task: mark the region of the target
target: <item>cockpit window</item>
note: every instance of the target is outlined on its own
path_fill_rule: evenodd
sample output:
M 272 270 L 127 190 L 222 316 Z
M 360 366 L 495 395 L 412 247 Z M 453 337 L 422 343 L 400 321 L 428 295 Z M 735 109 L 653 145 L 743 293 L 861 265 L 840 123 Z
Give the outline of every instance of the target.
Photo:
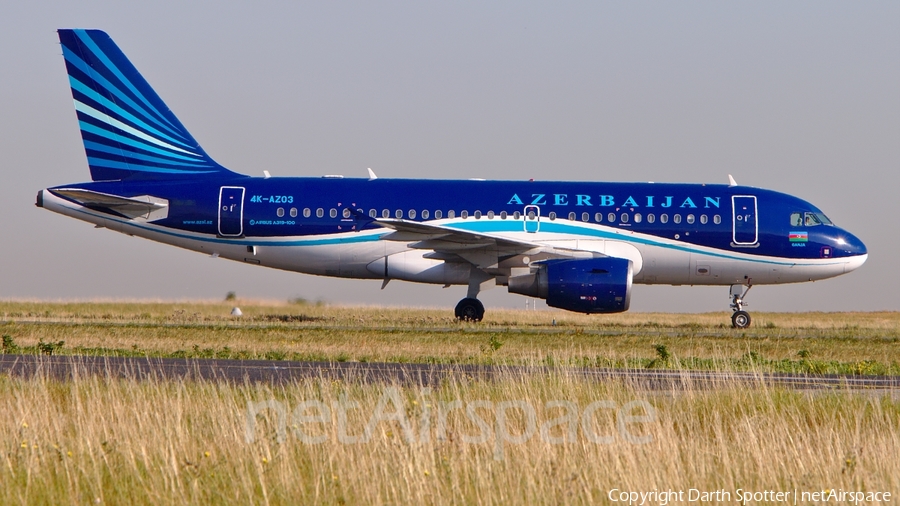
M 829 225 L 833 225 L 830 219 L 829 219 L 822 213 L 806 212 L 804 218 L 804 224 L 807 226 Z
M 790 222 L 791 226 L 796 227 L 806 226 L 809 227 L 823 225 L 833 225 L 832 221 L 822 213 L 812 212 L 807 212 L 803 213 L 795 212 L 790 214 Z

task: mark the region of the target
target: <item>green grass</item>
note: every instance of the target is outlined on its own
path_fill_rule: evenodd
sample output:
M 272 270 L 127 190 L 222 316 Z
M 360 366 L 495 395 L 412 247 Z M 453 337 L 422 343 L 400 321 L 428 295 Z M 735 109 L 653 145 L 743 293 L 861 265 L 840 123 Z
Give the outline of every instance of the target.
M 900 375 L 900 313 L 846 313 L 754 314 L 755 327 L 741 331 L 730 328 L 727 313 L 685 315 L 636 313 L 606 316 L 589 316 L 553 311 L 490 311 L 482 324 L 458 323 L 445 310 L 335 306 L 245 301 L 206 303 L 80 303 L 0 302 L 0 335 L 6 336 L 3 352 L 130 356 L 380 362 L 403 362 L 678 369 L 876 375 Z M 234 304 L 240 305 L 245 315 L 236 319 L 229 314 Z

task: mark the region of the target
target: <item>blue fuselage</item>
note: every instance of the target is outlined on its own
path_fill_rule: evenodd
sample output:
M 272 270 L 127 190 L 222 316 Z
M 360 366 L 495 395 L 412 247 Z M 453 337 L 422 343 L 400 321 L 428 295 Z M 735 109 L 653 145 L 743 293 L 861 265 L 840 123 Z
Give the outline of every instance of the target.
M 242 177 L 228 180 L 180 182 L 96 182 L 62 186 L 57 188 L 80 188 L 122 196 L 152 195 L 169 200 L 169 216 L 152 224 L 171 233 L 188 232 L 214 237 L 226 243 L 240 242 L 251 243 L 255 239 L 286 237 L 321 237 L 382 228 L 371 218 L 397 218 L 420 222 L 454 220 L 461 229 L 484 233 L 551 232 L 597 238 L 621 238 L 620 232 L 675 241 L 687 250 L 696 245 L 746 255 L 798 260 L 853 257 L 867 254 L 864 244 L 852 234 L 837 226 L 805 221 L 808 212 L 821 217 L 821 210 L 804 200 L 778 192 L 739 186 L 688 184 L 438 180 L 345 179 L 341 178 L 260 178 Z M 236 188 L 231 209 L 219 211 L 221 188 Z M 596 224 L 596 228 L 572 230 L 572 225 Z M 528 212 L 535 212 L 535 223 L 529 227 Z M 800 215 L 801 222 L 790 220 Z

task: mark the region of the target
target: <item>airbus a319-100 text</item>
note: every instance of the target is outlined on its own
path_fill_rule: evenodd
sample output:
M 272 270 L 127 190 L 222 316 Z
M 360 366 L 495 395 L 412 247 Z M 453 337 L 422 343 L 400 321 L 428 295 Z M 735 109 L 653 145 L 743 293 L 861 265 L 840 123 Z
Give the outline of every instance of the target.
M 467 286 L 467 294 L 455 308 L 456 318 L 479 321 L 485 315 L 478 293 L 496 285 L 506 286 L 509 292 L 544 299 L 550 307 L 585 313 L 614 313 L 628 310 L 633 284 L 702 285 L 730 286 L 733 326 L 748 327 L 751 321 L 742 301 L 750 286 L 813 281 L 841 275 L 862 266 L 867 257 L 866 247 L 856 236 L 833 224 L 819 208 L 799 198 L 774 191 L 737 185 L 731 177 L 728 185 L 541 181 L 378 179 L 370 169 L 368 178 L 306 177 L 252 177 L 224 169 L 205 152 L 106 33 L 96 30 L 58 30 L 92 181 L 43 189 L 37 195 L 37 206 L 120 232 L 240 262 L 316 275 Z

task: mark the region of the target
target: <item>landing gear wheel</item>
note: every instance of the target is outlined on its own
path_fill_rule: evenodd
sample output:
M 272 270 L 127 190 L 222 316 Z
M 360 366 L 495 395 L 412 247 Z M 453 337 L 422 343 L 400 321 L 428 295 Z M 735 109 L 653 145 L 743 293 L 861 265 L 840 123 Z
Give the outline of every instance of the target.
M 463 298 L 457 305 L 455 309 L 455 316 L 458 320 L 467 321 L 480 322 L 483 318 L 485 310 L 483 304 L 478 299 L 472 298 Z
M 749 314 L 745 311 L 740 310 L 734 312 L 732 316 L 732 324 L 734 328 L 743 329 L 750 327 L 751 323 L 751 318 Z

